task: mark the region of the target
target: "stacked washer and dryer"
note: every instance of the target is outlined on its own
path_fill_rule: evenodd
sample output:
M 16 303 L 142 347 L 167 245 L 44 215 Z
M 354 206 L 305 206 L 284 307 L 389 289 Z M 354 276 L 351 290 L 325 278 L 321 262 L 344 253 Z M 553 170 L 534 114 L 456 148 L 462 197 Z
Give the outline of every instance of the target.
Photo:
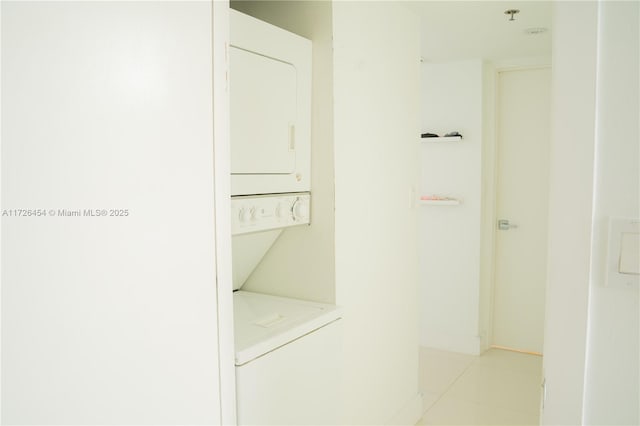
M 246 291 L 241 287 L 283 231 L 289 226 L 310 226 L 310 202 L 311 41 L 236 11 L 230 10 L 231 42 L 229 57 L 230 64 L 231 134 L 231 214 L 233 267 L 235 352 L 238 424 L 282 425 L 287 424 L 337 424 L 340 406 L 340 368 L 341 312 L 336 306 Z

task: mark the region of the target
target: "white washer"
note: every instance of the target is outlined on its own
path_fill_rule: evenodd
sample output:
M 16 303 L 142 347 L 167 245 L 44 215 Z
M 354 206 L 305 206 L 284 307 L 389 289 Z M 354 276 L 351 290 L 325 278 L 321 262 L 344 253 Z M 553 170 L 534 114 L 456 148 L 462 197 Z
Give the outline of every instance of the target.
M 338 423 L 340 408 L 340 360 L 342 331 L 341 310 L 336 306 L 237 290 L 234 294 L 235 350 L 238 424 L 282 425 L 289 424 L 293 425 L 316 424 L 329 425 Z

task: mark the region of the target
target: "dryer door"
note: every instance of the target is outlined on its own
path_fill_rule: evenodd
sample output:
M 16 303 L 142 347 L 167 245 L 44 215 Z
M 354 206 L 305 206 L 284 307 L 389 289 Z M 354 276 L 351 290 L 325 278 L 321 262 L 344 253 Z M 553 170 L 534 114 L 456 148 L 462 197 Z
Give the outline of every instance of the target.
M 231 46 L 230 53 L 230 69 L 231 137 L 233 142 L 231 146 L 231 174 L 292 174 L 296 171 L 295 134 L 296 106 L 296 69 L 291 64 L 246 50 Z

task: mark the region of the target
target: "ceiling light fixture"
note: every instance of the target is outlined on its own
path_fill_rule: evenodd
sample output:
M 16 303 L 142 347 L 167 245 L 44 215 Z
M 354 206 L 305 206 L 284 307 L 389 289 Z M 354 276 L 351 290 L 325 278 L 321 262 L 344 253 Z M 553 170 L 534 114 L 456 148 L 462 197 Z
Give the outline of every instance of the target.
M 510 15 L 510 17 L 509 21 L 515 21 L 514 15 L 519 13 L 521 11 L 517 9 L 509 9 L 504 12 L 505 15 Z

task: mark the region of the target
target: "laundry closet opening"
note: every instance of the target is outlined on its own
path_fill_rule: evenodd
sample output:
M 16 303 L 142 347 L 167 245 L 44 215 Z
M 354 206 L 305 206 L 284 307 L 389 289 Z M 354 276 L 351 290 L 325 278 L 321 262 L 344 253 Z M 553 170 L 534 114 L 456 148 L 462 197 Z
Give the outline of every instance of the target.
M 339 422 L 340 406 L 342 311 L 332 303 L 326 303 L 308 289 L 313 288 L 311 275 L 291 272 L 313 261 L 315 216 L 315 200 L 312 180 L 312 60 L 313 44 L 311 40 L 233 9 L 230 14 L 229 90 L 230 96 L 231 216 L 236 398 L 238 424 L 335 424 Z M 332 277 L 320 289 L 329 300 L 335 283 Z

